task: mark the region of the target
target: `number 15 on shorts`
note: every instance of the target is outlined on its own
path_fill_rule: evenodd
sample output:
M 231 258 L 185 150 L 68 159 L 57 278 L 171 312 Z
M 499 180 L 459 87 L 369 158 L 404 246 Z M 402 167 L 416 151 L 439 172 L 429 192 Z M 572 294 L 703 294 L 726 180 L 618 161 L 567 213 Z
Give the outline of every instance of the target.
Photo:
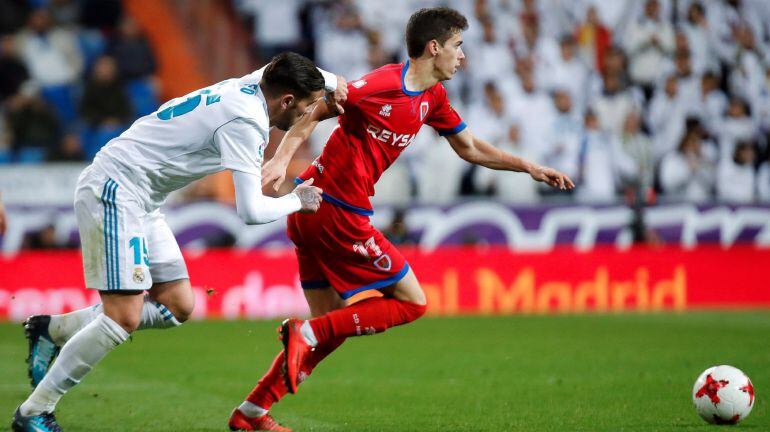
M 126 258 L 130 265 L 128 267 L 131 273 L 129 278 L 131 289 L 137 289 L 144 290 L 149 289 L 152 283 L 149 270 L 150 265 L 146 239 L 144 236 L 133 236 L 128 243 L 129 251 Z

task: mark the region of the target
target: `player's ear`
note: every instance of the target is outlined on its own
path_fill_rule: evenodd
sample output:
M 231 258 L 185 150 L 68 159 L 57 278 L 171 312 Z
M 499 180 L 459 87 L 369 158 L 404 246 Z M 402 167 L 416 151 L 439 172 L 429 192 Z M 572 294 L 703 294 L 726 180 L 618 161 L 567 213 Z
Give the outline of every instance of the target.
M 440 45 L 438 41 L 434 39 L 428 42 L 428 52 L 430 53 L 431 57 L 433 57 L 437 56 L 440 50 Z
M 285 110 L 288 109 L 292 108 L 296 103 L 295 96 L 291 94 L 285 94 L 281 99 L 281 108 Z

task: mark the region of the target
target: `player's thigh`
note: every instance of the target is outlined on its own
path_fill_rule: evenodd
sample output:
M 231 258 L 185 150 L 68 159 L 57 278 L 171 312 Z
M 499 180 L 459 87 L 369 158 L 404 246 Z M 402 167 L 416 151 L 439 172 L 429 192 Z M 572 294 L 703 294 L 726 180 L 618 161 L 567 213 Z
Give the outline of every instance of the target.
M 142 310 L 144 302 L 144 291 L 135 291 L 124 290 L 120 291 L 100 291 L 100 295 L 104 314 L 114 321 L 129 333 L 137 329 L 140 323 Z
M 398 282 L 390 286 L 380 290 L 385 296 L 394 298 L 398 300 L 405 301 L 421 305 L 427 305 L 427 300 L 425 294 L 419 282 L 411 268 L 410 267 L 405 276 Z
M 323 315 L 334 310 L 340 309 L 346 306 L 346 302 L 340 297 L 336 290 L 331 287 L 327 287 L 323 288 L 305 289 L 303 291 L 310 308 L 311 315 L 315 317 Z
M 195 299 L 189 279 L 188 272 L 181 251 L 171 230 L 162 214 L 156 210 L 146 216 L 144 224 L 147 237 L 146 246 L 146 252 L 149 264 L 149 270 L 152 277 L 153 283 L 150 293 L 151 298 L 167 307 L 179 321 L 185 321 L 193 311 Z
M 81 239 L 86 287 L 103 291 L 143 291 L 153 285 L 146 256 L 143 251 L 146 244 L 143 219 L 146 214 L 118 184 L 105 175 L 87 169 L 78 181 L 75 200 L 75 213 Z

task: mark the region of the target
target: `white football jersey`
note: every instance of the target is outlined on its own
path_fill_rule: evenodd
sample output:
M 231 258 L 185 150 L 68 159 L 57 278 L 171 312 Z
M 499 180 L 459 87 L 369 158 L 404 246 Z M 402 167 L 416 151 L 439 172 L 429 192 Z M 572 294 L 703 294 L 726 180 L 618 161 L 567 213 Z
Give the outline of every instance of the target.
M 94 165 L 104 170 L 124 190 L 134 195 L 148 212 L 160 207 L 171 192 L 207 175 L 226 169 L 236 170 L 260 175 L 263 154 L 269 135 L 269 120 L 266 102 L 259 85 L 264 68 L 243 77 L 226 80 L 167 102 L 156 111 L 135 121 L 131 127 L 100 150 L 95 157 Z

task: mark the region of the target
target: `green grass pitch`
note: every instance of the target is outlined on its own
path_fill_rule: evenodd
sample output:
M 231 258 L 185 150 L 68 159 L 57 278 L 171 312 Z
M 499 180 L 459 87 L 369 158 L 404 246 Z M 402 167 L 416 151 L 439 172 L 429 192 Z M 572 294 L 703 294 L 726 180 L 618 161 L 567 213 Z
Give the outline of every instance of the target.
M 272 411 L 278 420 L 299 431 L 711 431 L 720 427 L 707 425 L 696 415 L 691 402 L 691 389 L 697 375 L 709 365 L 732 364 L 751 376 L 758 394 L 752 414 L 734 430 L 770 431 L 770 312 L 703 312 L 682 314 L 427 318 L 381 335 L 351 339 L 318 368 L 296 396 L 289 396 Z M 66 431 L 223 431 L 231 409 L 239 403 L 272 360 L 279 347 L 275 332 L 276 322 L 211 322 L 194 322 L 172 331 L 143 331 L 108 356 L 83 382 L 62 400 L 56 414 Z M 23 362 L 27 350 L 20 325 L 4 324 L 0 326 L 0 412 L 5 413 L 5 431 L 13 410 L 30 392 Z

